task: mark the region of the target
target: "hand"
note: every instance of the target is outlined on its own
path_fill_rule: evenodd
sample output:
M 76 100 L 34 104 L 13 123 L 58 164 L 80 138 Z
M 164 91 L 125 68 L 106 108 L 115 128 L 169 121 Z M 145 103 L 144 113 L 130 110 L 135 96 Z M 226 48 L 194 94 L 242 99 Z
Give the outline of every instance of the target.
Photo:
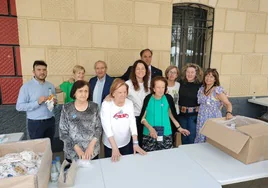
M 95 144 L 93 144 L 90 142 L 85 152 L 85 159 L 90 160 L 94 157 L 93 156 Z
M 157 139 L 158 136 L 156 130 L 154 128 L 150 128 L 149 130 L 149 134 L 152 138 Z
M 190 132 L 186 129 L 184 129 L 180 127 L 178 130 L 179 130 L 179 132 L 185 136 L 191 135 L 190 134 Z
M 43 96 L 41 96 L 40 98 L 39 96 L 38 103 L 39 104 L 41 104 L 47 100 L 47 97 Z
M 231 113 L 227 113 L 226 116 L 227 121 L 228 120 L 233 118 L 233 115 Z
M 112 100 L 113 99 L 111 95 L 110 94 L 108 95 L 104 98 L 105 99 L 103 100 L 108 102 Z
M 81 159 L 85 159 L 85 155 L 81 148 L 77 145 L 76 146 L 75 144 L 74 149 L 77 154 L 80 160 Z
M 118 148 L 114 149 L 112 149 L 112 158 L 111 158 L 113 162 L 115 162 L 119 161 L 121 154 Z
M 134 146 L 133 144 L 133 148 L 134 154 L 138 153 L 142 155 L 146 155 L 147 154 L 142 148 L 141 149 L 139 145 L 135 144 Z
M 54 106 L 57 105 L 58 101 L 56 98 L 53 98 Z
M 67 80 L 71 83 L 74 83 L 75 81 L 75 79 L 73 78 L 69 78 L 69 80 Z

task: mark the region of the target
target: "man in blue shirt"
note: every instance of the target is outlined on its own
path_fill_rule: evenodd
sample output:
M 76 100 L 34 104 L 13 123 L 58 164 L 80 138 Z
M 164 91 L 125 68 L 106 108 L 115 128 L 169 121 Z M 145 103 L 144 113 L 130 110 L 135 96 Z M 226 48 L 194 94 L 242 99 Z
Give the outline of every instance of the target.
M 44 61 L 36 60 L 33 65 L 33 78 L 22 86 L 20 90 L 16 106 L 17 111 L 26 111 L 28 126 L 28 132 L 31 139 L 43 138 L 48 137 L 52 142 L 55 132 L 55 120 L 53 111 L 48 110 L 47 106 L 45 103 L 49 96 L 52 94 L 55 96 L 55 89 L 53 85 L 49 82 L 45 81 L 47 74 L 47 65 Z

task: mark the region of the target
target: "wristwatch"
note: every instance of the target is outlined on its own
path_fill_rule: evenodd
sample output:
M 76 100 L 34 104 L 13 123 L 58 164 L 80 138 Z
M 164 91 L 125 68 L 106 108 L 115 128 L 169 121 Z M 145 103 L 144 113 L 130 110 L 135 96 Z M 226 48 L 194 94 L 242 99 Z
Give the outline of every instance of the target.
M 138 145 L 140 143 L 137 141 L 133 141 L 133 145 Z

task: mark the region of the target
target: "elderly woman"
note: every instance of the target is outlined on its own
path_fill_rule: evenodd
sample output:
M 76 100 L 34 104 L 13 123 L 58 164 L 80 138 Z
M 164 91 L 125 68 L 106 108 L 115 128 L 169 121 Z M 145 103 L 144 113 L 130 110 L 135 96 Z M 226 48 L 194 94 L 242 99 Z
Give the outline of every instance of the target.
M 176 81 L 179 75 L 179 71 L 178 67 L 174 66 L 175 65 L 170 65 L 165 71 L 165 76 L 168 82 L 168 86 L 167 88 L 168 94 L 170 94 L 173 98 L 173 99 L 175 106 L 177 114 L 179 114 L 179 104 L 178 106 L 179 99 L 179 95 L 180 83 Z
M 128 85 L 121 79 L 118 78 L 114 80 L 110 89 L 110 95 L 113 100 L 107 101 L 107 100 L 102 103 L 101 112 L 101 117 L 102 125 L 104 130 L 103 139 L 105 157 L 111 157 L 112 161 L 118 161 L 121 155 L 126 155 L 135 153 L 146 154 L 146 152 L 140 148 L 137 138 L 137 130 L 133 104 L 128 98 L 127 100 L 128 92 Z
M 200 130 L 203 126 L 206 120 L 210 118 L 218 118 L 222 117 L 221 109 L 223 104 L 225 106 L 227 110 L 226 115 L 226 119 L 231 119 L 232 117 L 232 105 L 228 99 L 225 92 L 224 93 L 224 89 L 220 86 L 219 75 L 216 69 L 214 69 L 208 68 L 204 74 L 203 85 L 199 90 L 197 95 L 200 106 L 197 119 L 197 125 L 196 129 L 197 135 L 195 139 L 195 143 L 201 143 L 206 141 L 206 137 L 198 132 L 200 131 Z
M 196 64 L 191 63 L 187 63 L 182 69 L 181 75 L 179 95 L 180 98 L 179 103 L 180 112 L 179 117 L 179 122 L 181 126 L 185 129 L 189 130 L 191 133 L 191 135 L 187 136 L 182 135 L 182 144 L 193 144 L 196 136 L 196 127 L 197 115 L 199 107 L 199 105 L 197 101 L 197 93 L 202 84 L 203 72 L 201 68 Z
M 126 83 L 129 87 L 128 93 L 128 97 L 127 98 L 131 100 L 133 102 L 134 106 L 134 113 L 136 120 L 137 127 L 138 133 L 138 137 L 139 145 L 142 146 L 142 141 L 143 127 L 140 122 L 141 121 L 139 117 L 140 115 L 144 99 L 149 93 L 148 81 L 150 72 L 149 74 L 148 66 L 145 62 L 141 60 L 136 60 L 132 67 L 132 69 L 130 74 L 130 78 Z
M 141 123 L 145 125 L 143 132 L 143 149 L 146 151 L 152 151 L 165 149 L 169 149 L 173 147 L 172 129 L 170 119 L 176 127 L 175 129 L 182 133 L 183 135 L 187 136 L 191 133 L 187 130 L 182 128 L 175 118 L 178 117 L 177 116 L 172 96 L 168 94 L 166 94 L 167 90 L 167 81 L 164 77 L 158 76 L 153 78 L 151 82 L 151 94 L 147 95 L 144 100 L 143 107 L 141 113 L 142 118 Z
M 100 149 L 100 138 L 102 133 L 102 129 L 101 122 L 99 114 L 98 105 L 88 100 L 89 100 L 89 86 L 88 82 L 81 80 L 75 82 L 71 90 L 70 95 L 75 101 L 63 105 L 61 115 L 59 126 L 59 132 L 60 138 L 64 143 L 64 149 L 65 155 L 67 160 L 70 161 L 78 159 L 97 159 Z

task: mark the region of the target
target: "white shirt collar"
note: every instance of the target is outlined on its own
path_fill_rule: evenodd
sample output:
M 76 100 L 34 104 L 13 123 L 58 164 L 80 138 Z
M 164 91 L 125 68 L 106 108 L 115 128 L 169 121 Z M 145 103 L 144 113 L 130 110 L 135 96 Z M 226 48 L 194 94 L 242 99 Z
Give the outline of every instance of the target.
M 102 82 L 106 80 L 106 73 L 104 77 L 100 79 L 97 77 L 97 81 Z

